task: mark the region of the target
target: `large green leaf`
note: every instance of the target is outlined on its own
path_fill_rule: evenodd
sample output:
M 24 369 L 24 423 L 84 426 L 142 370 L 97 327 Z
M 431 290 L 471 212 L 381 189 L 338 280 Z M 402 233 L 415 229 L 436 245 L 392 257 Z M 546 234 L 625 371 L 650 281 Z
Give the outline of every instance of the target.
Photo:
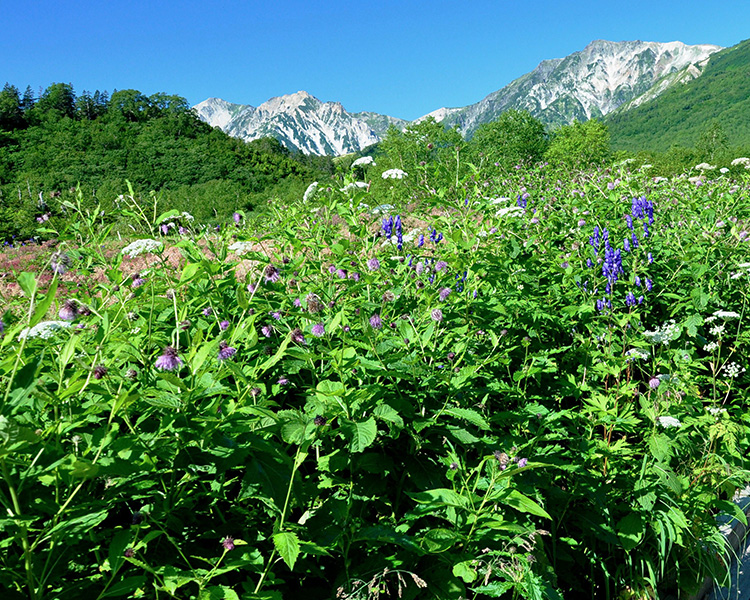
M 341 426 L 349 442 L 349 448 L 351 452 L 361 452 L 374 442 L 377 435 L 377 425 L 373 416 L 362 422 L 348 422 Z
M 293 570 L 295 563 L 300 551 L 299 541 L 296 535 L 292 532 L 280 532 L 273 535 L 273 539 L 274 545 L 277 551 L 289 568 Z

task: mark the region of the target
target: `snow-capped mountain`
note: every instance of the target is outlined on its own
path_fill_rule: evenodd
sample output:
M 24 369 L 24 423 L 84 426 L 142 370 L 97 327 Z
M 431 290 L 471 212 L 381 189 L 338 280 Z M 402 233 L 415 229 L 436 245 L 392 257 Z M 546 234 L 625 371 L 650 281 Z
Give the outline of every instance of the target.
M 533 71 L 519 78 L 475 104 L 457 109 L 439 109 L 430 114 L 447 125 L 457 125 L 465 135 L 471 135 L 480 124 L 494 121 L 504 111 L 510 109 L 525 110 L 549 125 L 560 125 L 604 116 L 626 103 L 635 105 L 659 94 L 671 85 L 689 80 L 700 75 L 710 55 L 722 49 L 715 45 L 687 45 L 680 42 L 661 43 L 636 41 L 616 42 L 597 40 L 590 43 L 585 49 L 563 58 L 542 61 Z
M 545 123 L 553 126 L 604 116 L 615 110 L 627 110 L 661 94 L 666 89 L 700 76 L 711 54 L 723 49 L 715 44 L 687 45 L 680 42 L 663 43 L 635 41 L 615 42 L 596 40 L 580 51 L 563 58 L 542 61 L 534 70 L 474 104 L 461 108 L 439 108 L 415 121 L 431 117 L 447 126 L 458 126 L 464 135 L 470 136 L 480 124 L 494 121 L 507 109 L 526 110 Z M 249 141 L 263 137 L 274 137 L 291 149 L 310 154 L 339 155 L 358 151 L 379 141 L 391 125 L 401 129 L 408 125 L 407 121 L 371 112 L 347 113 L 339 102 L 323 102 L 303 91 L 273 98 L 257 107 L 230 103 L 218 98 L 209 98 L 194 107 L 200 118 L 230 135 Z
M 213 126 L 217 126 L 228 134 L 248 141 L 263 137 L 274 137 L 291 149 L 301 151 L 307 154 L 328 155 L 340 155 L 356 151 L 378 142 L 380 138 L 375 130 L 380 116 L 383 122 L 400 121 L 369 112 L 363 119 L 346 112 L 339 102 L 323 102 L 303 91 L 292 94 L 273 98 L 257 107 L 229 103 L 219 98 L 210 98 L 193 107 L 201 119 Z M 372 126 L 368 122 L 370 118 L 374 121 Z

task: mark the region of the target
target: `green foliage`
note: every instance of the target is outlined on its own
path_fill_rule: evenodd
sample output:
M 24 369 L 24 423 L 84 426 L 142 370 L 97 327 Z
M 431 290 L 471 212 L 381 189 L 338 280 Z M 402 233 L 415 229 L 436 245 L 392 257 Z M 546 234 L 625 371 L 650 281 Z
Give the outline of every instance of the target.
M 478 163 L 480 153 L 489 164 L 497 163 L 507 169 L 523 163 L 532 164 L 542 160 L 548 144 L 547 136 L 544 124 L 526 111 L 508 110 L 501 114 L 497 120 L 480 126 L 471 138 L 470 149 L 474 163 Z
M 698 145 L 707 125 L 716 122 L 726 134 L 726 144 L 731 147 L 750 148 L 750 123 L 746 117 L 750 110 L 750 39 L 712 55 L 702 74 L 689 82 L 672 86 L 656 98 L 626 111 L 617 111 L 606 118 L 612 137 L 612 148 L 634 152 L 642 150 L 665 152 L 672 146 L 694 147 Z M 703 156 L 703 160 L 709 160 L 709 156 Z
M 584 122 L 577 121 L 570 125 L 561 126 L 553 132 L 549 146 L 545 154 L 547 160 L 554 163 L 571 167 L 587 167 L 593 165 L 601 165 L 609 160 L 611 154 L 608 127 L 595 118 Z

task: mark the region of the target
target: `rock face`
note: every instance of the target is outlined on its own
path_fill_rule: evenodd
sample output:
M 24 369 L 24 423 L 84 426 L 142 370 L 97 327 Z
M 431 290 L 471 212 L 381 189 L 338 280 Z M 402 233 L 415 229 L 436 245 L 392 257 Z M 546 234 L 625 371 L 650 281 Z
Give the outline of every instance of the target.
M 495 120 L 504 111 L 509 109 L 526 110 L 548 125 L 556 126 L 603 116 L 624 105 L 634 106 L 659 94 L 672 85 L 689 80 L 700 75 L 710 55 L 723 48 L 708 44 L 688 46 L 680 42 L 661 43 L 636 41 L 616 42 L 597 40 L 592 42 L 583 50 L 563 58 L 542 61 L 533 71 L 519 78 L 475 104 L 460 109 L 440 109 L 447 111 L 442 121 L 447 125 L 457 125 L 465 135 L 471 135 L 479 125 Z
M 595 40 L 581 51 L 563 58 L 542 61 L 534 70 L 474 104 L 461 108 L 440 108 L 417 120 L 432 117 L 448 126 L 458 126 L 463 135 L 470 136 L 480 124 L 494 121 L 507 109 L 526 110 L 549 126 L 554 126 L 601 117 L 615 110 L 627 110 L 657 96 L 670 87 L 699 76 L 711 54 L 723 48 L 715 45 L 686 45 L 680 42 L 661 43 L 636 41 L 618 42 Z M 200 118 L 231 135 L 247 141 L 263 137 L 274 137 L 290 149 L 308 154 L 339 155 L 358 151 L 381 140 L 390 125 L 402 129 L 408 125 L 407 121 L 371 112 L 347 113 L 339 102 L 323 102 L 303 91 L 273 98 L 257 107 L 230 103 L 218 98 L 209 98 L 194 107 Z
M 383 132 L 381 123 L 388 122 L 392 118 L 366 112 L 363 119 L 346 112 L 339 102 L 323 102 L 304 91 L 273 98 L 257 107 L 229 103 L 219 98 L 209 98 L 194 107 L 199 117 L 211 125 L 219 127 L 228 134 L 247 141 L 263 137 L 274 137 L 287 147 L 308 154 L 327 155 L 340 155 L 360 150 L 379 141 L 375 128 L 379 126 Z

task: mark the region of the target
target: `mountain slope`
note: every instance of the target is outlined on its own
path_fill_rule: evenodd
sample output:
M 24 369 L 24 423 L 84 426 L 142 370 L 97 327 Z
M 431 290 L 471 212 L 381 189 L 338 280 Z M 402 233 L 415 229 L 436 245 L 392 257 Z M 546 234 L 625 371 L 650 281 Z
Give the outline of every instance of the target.
M 726 134 L 729 146 L 750 146 L 750 39 L 745 41 L 712 55 L 701 76 L 683 85 L 673 86 L 657 97 L 627 111 L 614 113 L 607 119 L 613 148 L 634 151 L 644 150 L 667 151 L 671 145 L 694 146 L 707 126 L 714 121 L 718 122 Z
M 357 151 L 379 141 L 377 130 L 384 133 L 392 122 L 397 125 L 403 121 L 374 113 L 359 113 L 360 117 L 346 112 L 339 102 L 323 102 L 303 91 L 292 94 L 273 98 L 257 107 L 233 104 L 217 98 L 209 98 L 194 107 L 199 117 L 211 125 L 218 127 L 230 135 L 247 141 L 264 137 L 273 137 L 289 148 L 308 154 L 329 155 L 339 155 Z
M 447 125 L 457 125 L 465 135 L 471 135 L 479 125 L 495 120 L 504 111 L 509 109 L 526 110 L 546 124 L 553 126 L 605 116 L 622 105 L 648 93 L 656 94 L 677 81 L 699 75 L 705 59 L 722 47 L 706 44 L 689 46 L 679 42 L 664 43 L 635 41 L 615 42 L 597 40 L 592 42 L 583 50 L 563 58 L 542 61 L 533 71 L 519 78 L 475 104 L 459 109 L 447 109 L 443 122 Z M 657 84 L 661 85 L 661 90 L 653 88 Z

